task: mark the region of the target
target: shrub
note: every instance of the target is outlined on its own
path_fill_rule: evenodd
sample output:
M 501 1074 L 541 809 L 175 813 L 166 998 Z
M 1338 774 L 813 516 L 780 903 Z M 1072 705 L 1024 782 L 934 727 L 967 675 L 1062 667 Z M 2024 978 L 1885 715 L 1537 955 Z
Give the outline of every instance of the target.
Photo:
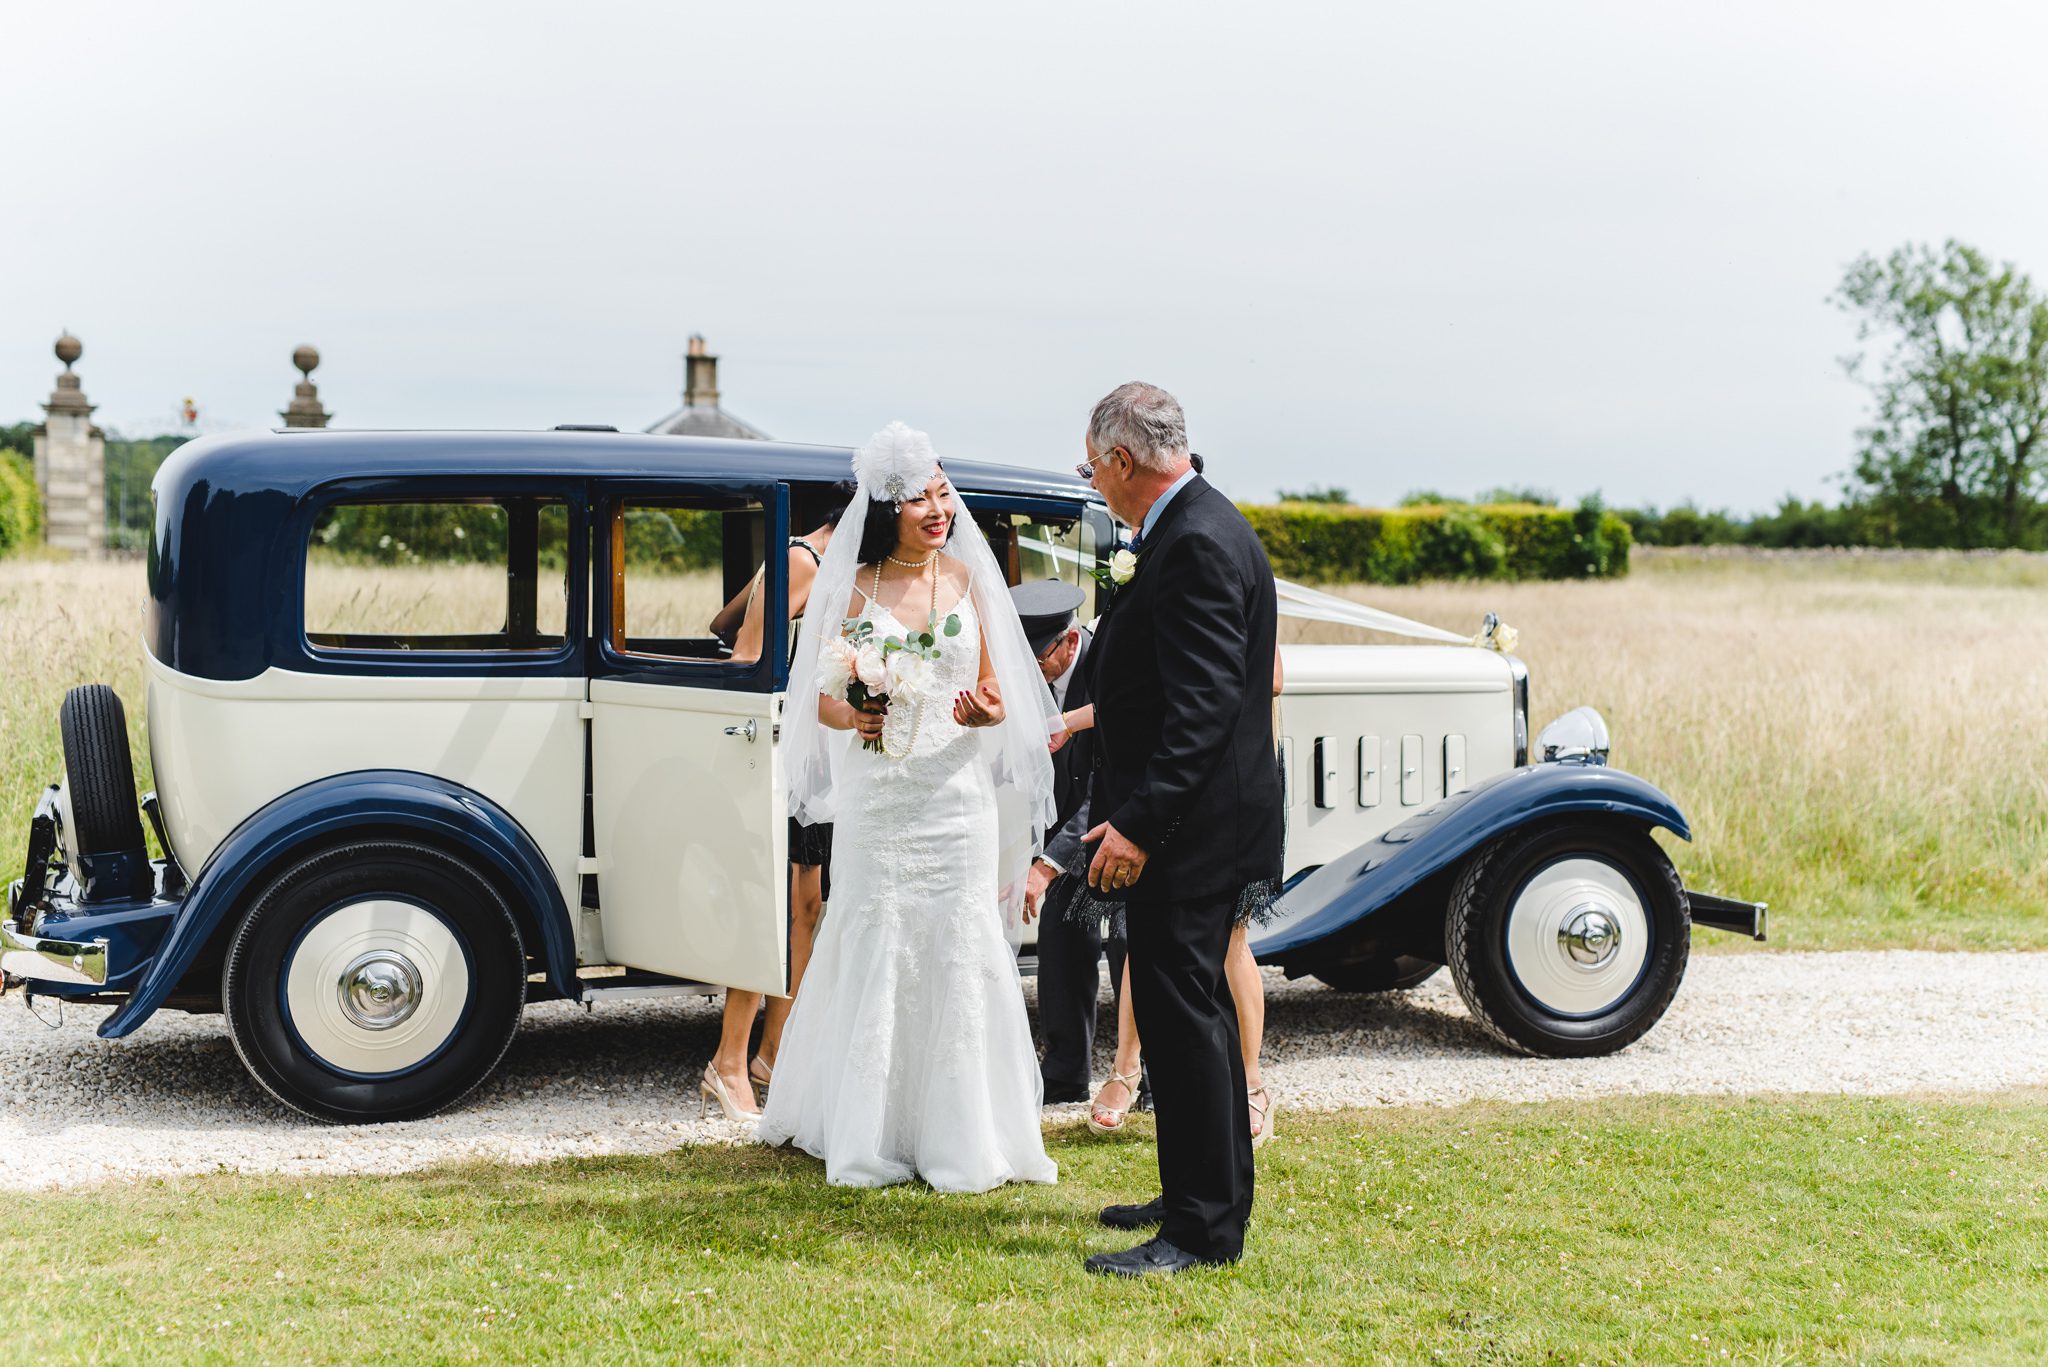
M 1627 522 L 1592 499 L 1575 511 L 1528 504 L 1485 506 L 1458 503 L 1378 510 L 1296 502 L 1242 507 L 1278 574 L 1302 582 L 1364 582 L 1399 584 L 1434 578 L 1555 579 L 1625 575 L 1632 537 Z
M 29 458 L 14 450 L 0 448 L 0 555 L 6 555 L 39 544 L 42 532 L 42 510 L 40 497 L 34 483 L 33 468 Z

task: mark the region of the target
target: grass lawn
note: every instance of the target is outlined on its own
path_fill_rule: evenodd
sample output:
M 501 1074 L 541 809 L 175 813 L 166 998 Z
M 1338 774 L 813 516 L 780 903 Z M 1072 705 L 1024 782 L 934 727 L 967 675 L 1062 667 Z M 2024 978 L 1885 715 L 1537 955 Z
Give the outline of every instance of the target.
M 2041 1361 L 2048 1347 L 2048 1091 L 1967 1099 L 1635 1099 L 1597 1103 L 1288 1115 L 1262 1159 L 1250 1258 L 1238 1266 L 1141 1286 L 1086 1277 L 1079 1258 L 1125 1241 L 1091 1222 L 1100 1203 L 1148 1194 L 1154 1157 L 1147 1118 L 1122 1142 L 1093 1142 L 1077 1126 L 1053 1134 L 1061 1184 L 967 1197 L 831 1189 L 808 1157 L 741 1146 L 523 1168 L 472 1165 L 405 1177 L 302 1180 L 223 1176 L 17 1200 L 3 1241 L 11 1284 L 0 1326 L 14 1358 L 239 1360 L 1166 1361 Z

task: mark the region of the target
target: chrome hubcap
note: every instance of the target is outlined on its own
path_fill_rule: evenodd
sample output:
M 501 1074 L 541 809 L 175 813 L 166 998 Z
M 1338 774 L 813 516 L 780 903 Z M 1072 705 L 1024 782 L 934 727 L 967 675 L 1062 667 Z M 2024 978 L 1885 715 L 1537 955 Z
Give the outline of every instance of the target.
M 380 1031 L 400 1025 L 412 1015 L 421 1002 L 421 980 L 417 969 L 400 954 L 379 950 L 360 955 L 344 969 L 340 984 L 341 1008 L 346 1018 L 365 1029 Z
M 1633 883 L 1619 867 L 1603 859 L 1588 856 L 1561 859 L 1541 869 L 1520 889 L 1510 907 L 1505 928 L 1506 958 L 1517 983 L 1536 1005 L 1563 1018 L 1585 1018 L 1613 1010 L 1633 992 L 1647 962 L 1651 939 L 1648 913 Z
M 1589 904 L 1574 910 L 1559 934 L 1560 945 L 1577 964 L 1595 967 L 1607 961 L 1618 950 L 1621 940 L 1621 932 L 1613 917 L 1603 908 Z
M 416 903 L 380 898 L 337 906 L 307 928 L 283 968 L 283 1001 L 291 1027 L 305 1049 L 325 1065 L 353 1075 L 383 1076 L 403 1071 L 429 1060 L 456 1035 L 474 989 L 471 971 L 460 941 L 440 917 Z

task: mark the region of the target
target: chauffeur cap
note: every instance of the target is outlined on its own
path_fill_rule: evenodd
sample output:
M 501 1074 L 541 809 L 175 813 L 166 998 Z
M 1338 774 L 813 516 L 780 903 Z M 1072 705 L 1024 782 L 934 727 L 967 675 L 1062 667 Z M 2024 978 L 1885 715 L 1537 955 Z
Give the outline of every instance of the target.
M 1080 587 L 1054 579 L 1017 584 L 1010 591 L 1033 654 L 1042 656 L 1073 623 L 1076 612 L 1087 597 Z

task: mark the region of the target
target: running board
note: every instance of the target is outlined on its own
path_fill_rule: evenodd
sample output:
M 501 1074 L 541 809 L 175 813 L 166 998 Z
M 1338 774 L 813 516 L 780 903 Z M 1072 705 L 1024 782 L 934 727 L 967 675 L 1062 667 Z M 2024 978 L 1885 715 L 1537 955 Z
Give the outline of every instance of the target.
M 708 995 L 725 990 L 717 984 L 675 978 L 664 975 L 630 970 L 601 977 L 581 979 L 581 992 L 578 1000 L 589 1003 L 599 1000 L 613 1000 Z
M 1686 894 L 1694 924 L 1742 935 L 1759 942 L 1766 941 L 1767 903 L 1754 903 L 1687 889 Z

